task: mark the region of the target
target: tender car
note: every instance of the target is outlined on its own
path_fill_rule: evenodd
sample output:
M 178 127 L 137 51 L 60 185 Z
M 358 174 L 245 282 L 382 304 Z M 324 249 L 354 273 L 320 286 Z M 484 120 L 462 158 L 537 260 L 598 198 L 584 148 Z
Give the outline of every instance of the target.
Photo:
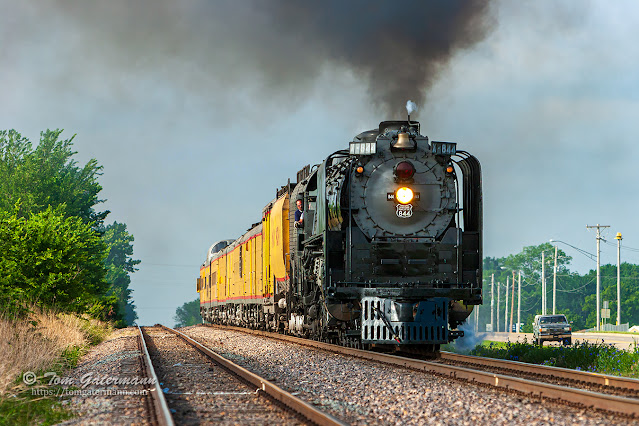
M 533 337 L 538 345 L 543 345 L 543 341 L 558 341 L 563 342 L 564 345 L 572 345 L 572 327 L 564 315 L 559 314 L 557 315 L 536 315 L 533 324 Z

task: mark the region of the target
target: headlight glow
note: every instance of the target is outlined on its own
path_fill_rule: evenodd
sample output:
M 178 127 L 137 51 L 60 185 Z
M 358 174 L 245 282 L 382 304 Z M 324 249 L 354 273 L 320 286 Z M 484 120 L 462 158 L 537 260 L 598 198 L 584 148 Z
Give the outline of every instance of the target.
M 412 190 L 410 188 L 406 187 L 400 187 L 396 192 L 396 200 L 401 204 L 406 204 L 410 203 L 413 199 L 414 198 L 414 194 Z

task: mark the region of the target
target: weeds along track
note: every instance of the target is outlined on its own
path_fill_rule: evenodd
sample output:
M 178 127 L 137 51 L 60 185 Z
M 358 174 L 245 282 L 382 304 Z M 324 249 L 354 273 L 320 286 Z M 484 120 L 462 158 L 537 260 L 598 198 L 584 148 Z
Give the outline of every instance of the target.
M 477 357 L 460 356 L 444 352 L 438 360 L 423 360 L 344 347 L 286 335 L 255 330 L 215 325 L 210 327 L 257 335 L 375 362 L 406 368 L 412 370 L 497 389 L 510 393 L 517 393 L 538 401 L 549 401 L 573 407 L 594 411 L 606 412 L 629 418 L 639 417 L 639 381 L 636 380 L 566 369 Z
M 142 330 L 161 389 L 172 417 L 176 424 L 200 424 L 204 423 L 227 424 L 313 424 L 334 425 L 342 423 L 296 398 L 264 379 L 226 360 L 179 332 L 163 326 L 157 325 L 153 327 L 144 327 Z

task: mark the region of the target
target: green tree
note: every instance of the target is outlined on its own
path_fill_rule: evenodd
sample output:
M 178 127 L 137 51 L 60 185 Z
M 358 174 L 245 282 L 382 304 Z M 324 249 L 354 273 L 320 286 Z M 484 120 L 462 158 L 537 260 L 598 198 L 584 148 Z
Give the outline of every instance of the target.
M 524 332 L 528 328 L 535 314 L 541 313 L 541 292 L 542 252 L 545 252 L 545 264 L 548 304 L 548 309 L 552 308 L 552 273 L 554 265 L 554 246 L 548 243 L 543 243 L 535 246 L 527 246 L 519 253 L 502 258 L 492 258 L 488 257 L 484 259 L 484 300 L 490 302 L 490 283 L 494 274 L 495 287 L 500 286 L 501 297 L 498 305 L 496 287 L 494 298 L 495 308 L 500 310 L 500 320 L 499 329 L 504 330 L 503 320 L 506 298 L 504 292 L 507 279 L 512 285 L 514 272 L 515 282 L 519 282 L 518 272 L 522 272 L 521 302 L 521 320 L 524 324 Z M 558 254 L 558 274 L 569 274 L 568 266 L 572 258 L 559 249 Z M 490 304 L 486 310 L 486 322 L 490 322 Z M 508 297 L 512 297 L 512 287 L 510 287 Z M 509 299 L 508 311 L 513 305 Z M 514 323 L 517 312 L 516 310 L 513 317 Z M 517 310 L 517 302 L 513 308 Z M 514 295 L 517 297 L 517 290 Z
M 102 188 L 97 180 L 103 168 L 93 159 L 81 167 L 71 158 L 77 153 L 71 149 L 74 136 L 69 139 L 60 140 L 61 129 L 41 132 L 38 146 L 34 150 L 30 141 L 14 130 L 0 131 L 0 206 L 0 210 L 12 211 L 15 204 L 20 201 L 19 215 L 25 217 L 32 213 L 44 212 L 49 206 L 59 208 L 67 217 L 76 216 L 82 219 L 84 223 L 92 223 L 96 228 L 100 226 L 109 212 L 97 212 L 93 207 L 104 201 L 97 198 Z
M 639 324 L 639 306 L 637 302 L 639 299 L 639 266 L 623 262 L 620 269 L 621 280 L 621 322 L 633 325 Z M 609 301 L 610 317 L 605 322 L 609 324 L 615 324 L 617 315 L 617 266 L 611 264 L 601 265 L 601 283 L 600 294 L 601 304 L 600 308 L 603 308 L 603 301 Z M 588 300 L 589 303 L 584 305 L 584 310 L 588 315 L 592 323 L 596 323 L 596 284 L 592 285 L 592 295 Z M 596 270 L 591 270 L 589 275 L 594 283 L 596 283 Z
M 103 234 L 103 240 L 108 248 L 108 253 L 105 260 L 106 272 L 106 280 L 111 286 L 109 293 L 117 298 L 117 306 L 118 326 L 132 325 L 138 317 L 131 297 L 132 291 L 129 287 L 131 281 L 129 275 L 138 269 L 134 267 L 141 262 L 132 258 L 134 237 L 128 233 L 126 224 L 115 222 L 105 227 Z
M 190 302 L 185 303 L 180 307 L 176 308 L 176 313 L 174 317 L 175 327 L 184 327 L 201 323 L 202 319 L 200 315 L 200 299 L 198 298 Z
M 523 248 L 522 252 L 507 257 L 504 262 L 506 268 L 512 271 L 517 271 L 521 270 L 523 275 L 527 277 L 529 281 L 541 283 L 542 261 L 542 252 L 545 252 L 545 271 L 552 273 L 554 266 L 554 247 L 549 243 L 543 243 L 536 246 L 527 246 Z M 566 254 L 563 250 L 558 249 L 557 264 L 557 274 L 564 274 L 568 272 L 568 266 L 572 258 Z
M 137 317 L 131 297 L 129 274 L 135 271 L 135 266 L 140 261 L 131 259 L 133 237 L 127 232 L 125 224 L 114 223 L 105 227 L 104 221 L 109 211 L 96 211 L 95 206 L 102 202 L 97 196 L 102 188 L 98 181 L 102 168 L 94 158 L 81 167 L 72 157 L 77 153 L 71 149 L 75 135 L 68 139 L 61 139 L 62 130 L 48 130 L 41 133 L 38 145 L 34 148 L 29 140 L 14 130 L 0 131 L 0 210 L 3 220 L 0 268 L 0 282 L 6 290 L 0 297 L 5 306 L 22 306 L 25 298 L 37 303 L 54 304 L 59 308 L 82 310 L 102 319 L 115 321 L 117 325 L 131 324 Z M 66 260 L 76 264 L 76 272 L 61 273 L 67 267 Z M 78 280 L 83 280 L 80 288 Z
M 54 306 L 62 309 L 81 312 L 101 306 L 107 308 L 108 302 L 104 297 L 108 289 L 103 262 L 106 256 L 105 244 L 90 224 L 86 224 L 78 217 L 65 217 L 61 208 L 48 207 L 45 211 L 31 214 L 26 218 L 19 214 L 19 203 L 12 213 L 0 210 L 0 296 L 0 302 L 7 310 L 20 311 L 28 302 L 36 302 L 46 306 Z

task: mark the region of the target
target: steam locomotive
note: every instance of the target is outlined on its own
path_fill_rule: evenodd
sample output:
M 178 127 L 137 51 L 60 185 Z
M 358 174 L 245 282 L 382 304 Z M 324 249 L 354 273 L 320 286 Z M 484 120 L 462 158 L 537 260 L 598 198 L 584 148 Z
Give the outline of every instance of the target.
M 412 120 L 380 122 L 379 128 L 361 133 L 350 142 L 349 149 L 332 153 L 320 164 L 301 168 L 294 183 L 289 182 L 276 191 L 276 196 L 262 210 L 262 219 L 236 240 L 221 240 L 210 247 L 197 280 L 201 316 L 207 322 L 275 331 L 354 347 L 436 353 L 441 345 L 464 335 L 458 327 L 482 301 L 482 199 L 480 162 L 451 142 L 431 141 L 420 133 L 420 123 Z M 303 207 L 301 221 L 295 222 L 298 199 Z

